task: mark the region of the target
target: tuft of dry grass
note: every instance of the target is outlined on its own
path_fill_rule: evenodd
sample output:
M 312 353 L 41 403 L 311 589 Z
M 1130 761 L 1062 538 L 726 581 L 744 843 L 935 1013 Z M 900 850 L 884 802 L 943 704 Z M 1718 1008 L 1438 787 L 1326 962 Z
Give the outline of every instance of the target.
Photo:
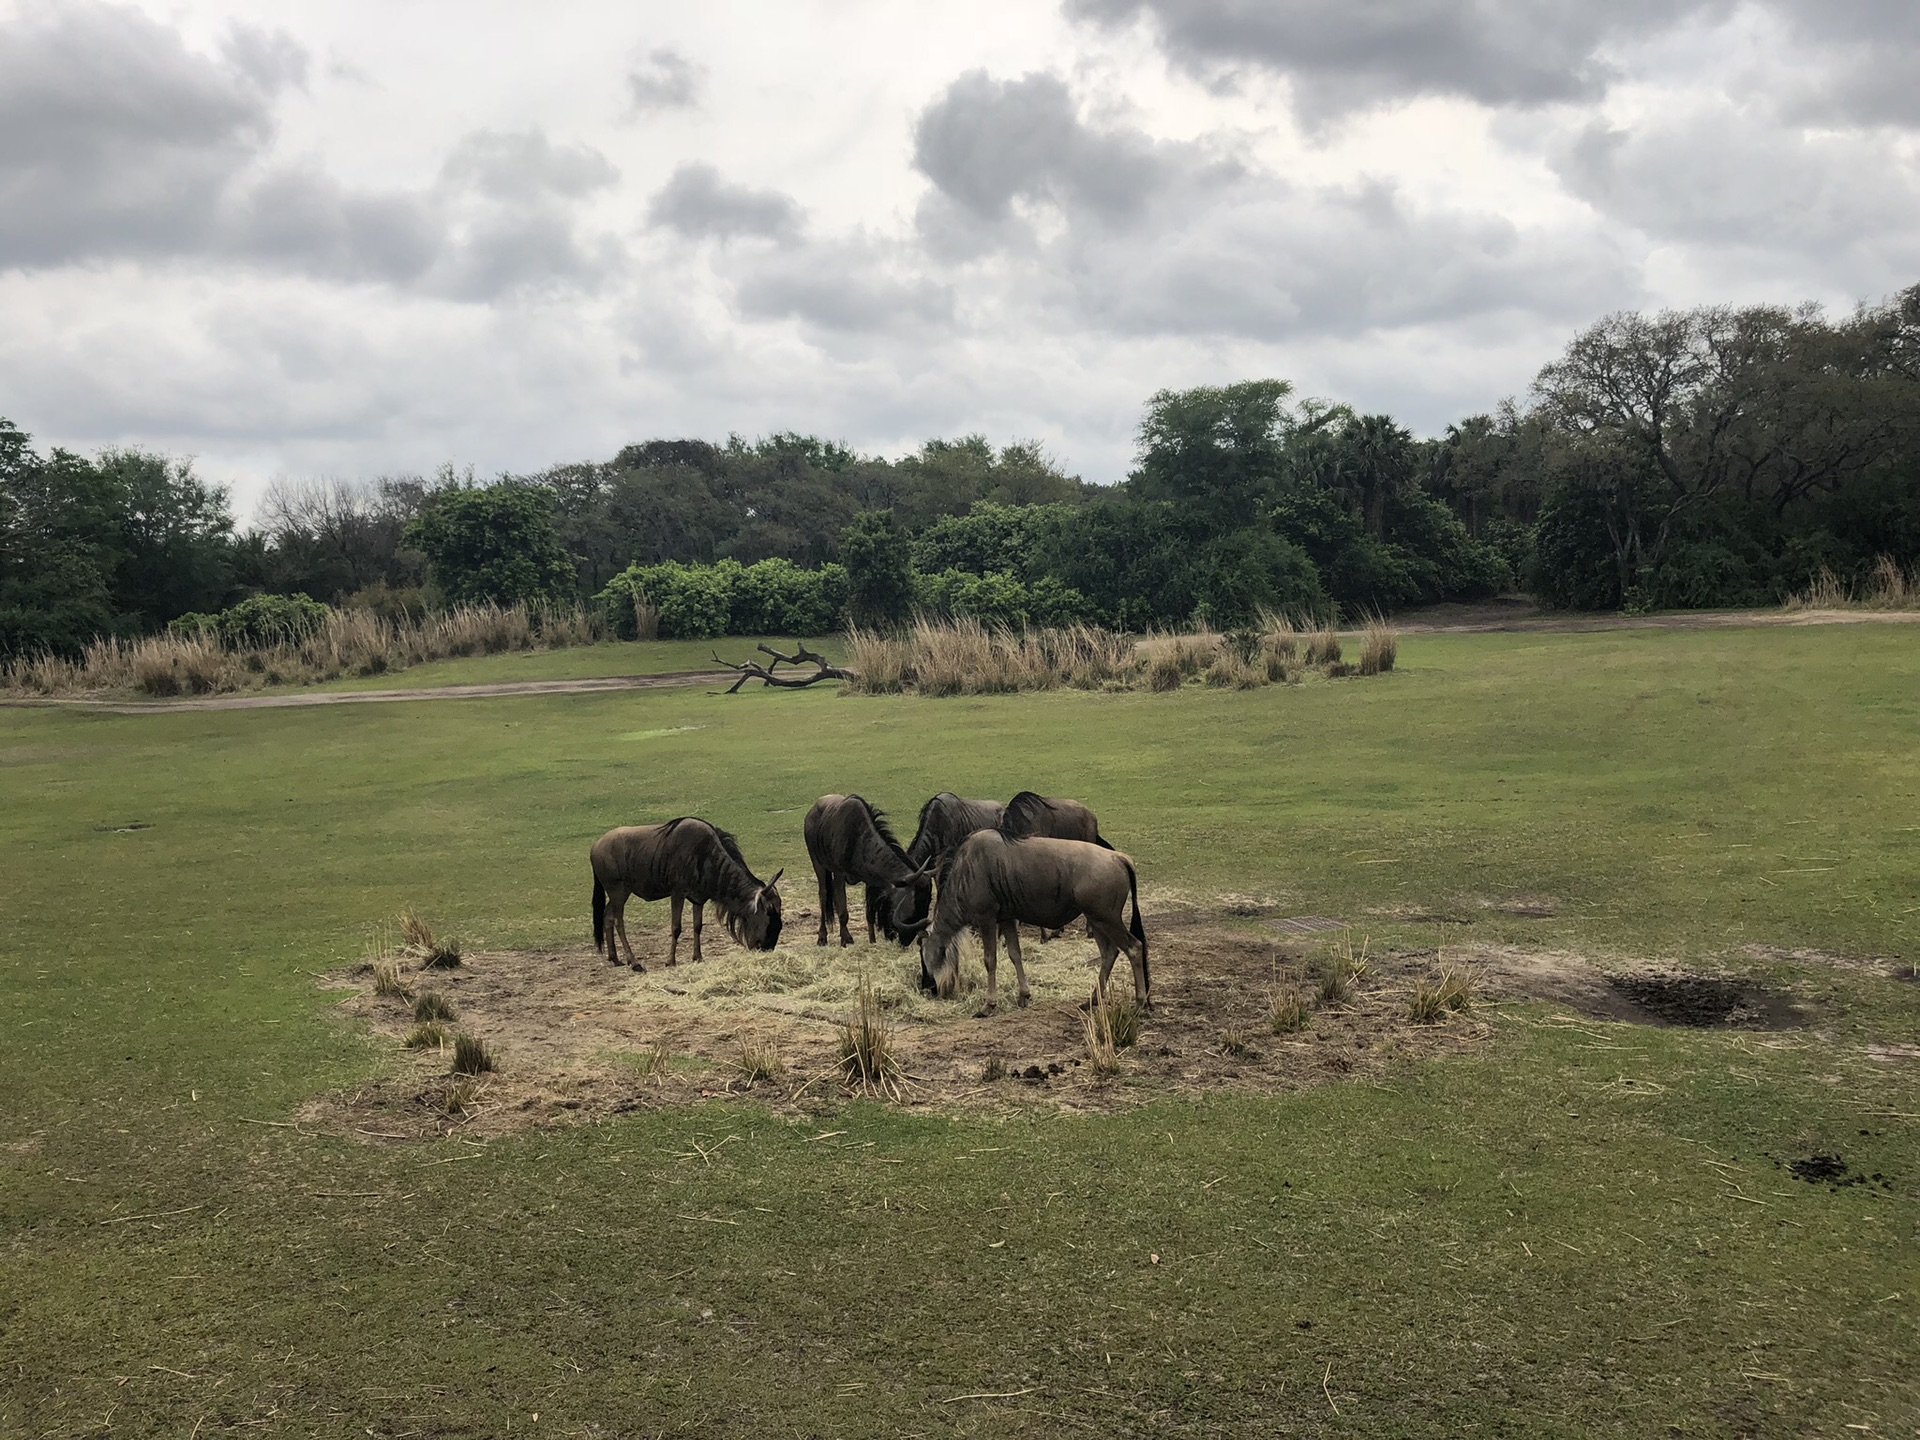
M 453 968 L 461 964 L 461 952 L 456 942 L 440 942 L 428 921 L 413 912 L 405 912 L 398 918 L 404 948 L 424 969 Z
M 1153 692 L 1162 693 L 1179 689 L 1185 683 L 1187 673 L 1177 652 L 1170 650 L 1162 650 L 1152 655 L 1148 662 L 1147 673 L 1149 687 Z
M 402 1000 L 412 1000 L 413 991 L 405 984 L 398 960 L 382 958 L 375 961 L 372 966 L 374 993 L 376 997 L 395 998 Z
M 786 1074 L 785 1060 L 771 1041 L 747 1039 L 741 1041 L 735 1063 L 748 1087 L 760 1081 L 776 1082 Z
M 672 1061 L 671 1053 L 663 1041 L 656 1038 L 647 1048 L 637 1053 L 631 1061 L 639 1076 L 662 1083 L 670 1072 Z
M 456 1075 L 445 1082 L 440 1091 L 440 1106 L 448 1115 L 462 1115 L 473 1111 L 485 1087 L 484 1083 L 470 1076 Z
M 1330 664 L 1341 661 L 1343 651 L 1339 637 L 1333 628 L 1331 622 L 1326 622 L 1307 637 L 1304 647 L 1303 660 L 1305 665 L 1310 666 Z
M 431 1020 L 414 1026 L 403 1042 L 407 1049 L 423 1049 L 427 1048 L 444 1049 L 452 1037 L 449 1031 L 437 1021 Z
M 658 639 L 660 620 L 660 609 L 637 590 L 632 594 L 636 626 L 636 640 L 650 641 Z
M 461 1031 L 454 1036 L 453 1072 L 458 1075 L 478 1075 L 492 1072 L 495 1068 L 495 1059 L 482 1039 Z
M 457 1011 L 452 1003 L 437 992 L 424 992 L 415 1002 L 413 1012 L 415 1020 L 419 1022 L 452 1021 L 457 1019 Z
M 847 1086 L 869 1096 L 890 1095 L 897 1100 L 899 1096 L 897 1081 L 899 1065 L 893 1044 L 892 1028 L 870 985 L 863 979 L 857 996 L 854 1013 L 841 1029 L 839 1048 L 839 1064 Z
M 1920 608 L 1920 565 L 1905 571 L 1892 556 L 1884 554 L 1877 557 L 1868 575 L 1858 590 L 1825 565 L 1814 575 L 1805 589 L 1789 597 L 1782 607 L 1788 611 L 1844 609 L 1905 610 Z
M 1113 1027 L 1113 1012 L 1106 994 L 1096 986 L 1082 1015 L 1085 1052 L 1089 1071 L 1097 1077 L 1106 1078 L 1117 1074 L 1119 1069 L 1118 1050 Z
M 1441 1002 L 1450 1011 L 1462 1011 L 1471 1007 L 1475 1001 L 1478 980 L 1470 966 L 1463 966 L 1458 970 L 1443 970 L 1439 990 Z
M 1270 995 L 1267 1016 L 1270 1033 L 1277 1035 L 1298 1033 L 1306 1029 L 1310 1021 L 1310 1009 L 1305 997 L 1295 985 L 1287 984 L 1274 990 Z
M 1397 658 L 1398 632 L 1382 618 L 1375 616 L 1367 618 L 1362 635 L 1362 649 L 1358 670 L 1362 676 L 1372 676 L 1392 671 Z
M 856 677 L 844 686 L 847 693 L 876 694 L 901 694 L 913 679 L 913 652 L 911 644 L 902 637 L 851 625 L 847 633 L 847 666 Z
M 1316 997 L 1320 1008 L 1342 1008 L 1351 1001 L 1353 988 L 1350 973 L 1337 959 L 1328 956 L 1318 967 Z
M 1350 663 L 1335 661 L 1324 666 L 1324 672 L 1329 679 L 1346 678 L 1357 674 L 1357 667 Z
M 980 1078 L 982 1083 L 995 1083 L 1005 1078 L 1008 1071 L 1001 1056 L 995 1055 L 988 1058 L 983 1066 Z
M 1246 1057 L 1252 1050 L 1251 1038 L 1246 1030 L 1238 1024 L 1230 1024 L 1223 1032 L 1220 1044 L 1222 1054 L 1234 1058 Z
M 1409 1002 L 1408 1019 L 1412 1024 L 1426 1025 L 1435 1023 L 1446 1015 L 1446 1008 L 1442 999 L 1439 986 L 1433 984 L 1425 977 L 1416 980 Z

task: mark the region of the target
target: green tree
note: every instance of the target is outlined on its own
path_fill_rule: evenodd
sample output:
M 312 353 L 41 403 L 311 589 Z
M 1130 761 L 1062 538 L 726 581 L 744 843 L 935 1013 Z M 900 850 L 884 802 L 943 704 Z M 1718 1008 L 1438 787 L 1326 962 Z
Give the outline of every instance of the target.
M 1294 387 L 1284 380 L 1264 379 L 1178 391 L 1163 390 L 1152 396 L 1139 431 L 1139 463 L 1129 486 L 1141 499 L 1168 501 L 1219 532 L 1254 524 L 1273 495 L 1282 475 L 1286 447 L 1297 420 L 1287 403 Z
M 870 511 L 857 516 L 841 535 L 841 560 L 848 574 L 850 613 L 856 623 L 867 625 L 893 624 L 906 619 L 914 597 L 910 541 L 897 527 L 891 511 Z
M 556 533 L 552 514 L 553 494 L 543 487 L 501 484 L 488 487 L 442 491 L 406 529 L 403 542 L 427 555 L 432 576 L 448 599 L 457 603 L 490 602 L 500 604 L 566 600 L 575 594 L 576 572 Z

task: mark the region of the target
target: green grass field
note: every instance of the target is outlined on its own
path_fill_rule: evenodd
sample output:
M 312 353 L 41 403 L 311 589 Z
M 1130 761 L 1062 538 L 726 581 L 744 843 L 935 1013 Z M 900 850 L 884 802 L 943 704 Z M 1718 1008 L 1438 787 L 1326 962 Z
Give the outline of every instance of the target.
M 1892 1048 L 1920 1042 L 1920 984 L 1824 963 L 1747 959 L 1747 944 L 1920 959 L 1920 647 L 1903 626 L 1407 638 L 1393 676 L 1242 693 L 1048 694 L 962 701 L 676 691 L 146 716 L 0 709 L 0 1435 L 567 1435 L 1896 1435 L 1920 1433 L 1920 1061 Z M 822 1125 L 725 1102 L 502 1140 L 377 1147 L 303 1133 L 287 1123 L 302 1100 L 379 1075 L 392 1054 L 335 1018 L 314 977 L 360 956 L 370 929 L 410 905 L 477 945 L 579 944 L 587 921 L 586 846 L 609 825 L 696 811 L 736 830 L 753 866 L 811 902 L 799 817 L 820 792 L 858 789 L 903 818 L 936 788 L 1003 796 L 1026 786 L 1085 799 L 1158 897 L 1248 896 L 1355 921 L 1381 945 L 1486 940 L 1683 965 L 1729 964 L 1796 991 L 1816 1023 L 1779 1034 L 1554 1024 L 1541 1004 L 1501 1010 L 1492 1043 L 1461 1056 L 1280 1099 L 1167 1099 L 1113 1116 L 950 1117 L 849 1102 Z M 698 667 L 605 646 L 507 662 L 559 667 L 520 678 Z M 1889 1187 L 1803 1184 L 1774 1162 L 1825 1150 Z M 1544 895 L 1554 915 L 1524 920 L 1481 904 Z

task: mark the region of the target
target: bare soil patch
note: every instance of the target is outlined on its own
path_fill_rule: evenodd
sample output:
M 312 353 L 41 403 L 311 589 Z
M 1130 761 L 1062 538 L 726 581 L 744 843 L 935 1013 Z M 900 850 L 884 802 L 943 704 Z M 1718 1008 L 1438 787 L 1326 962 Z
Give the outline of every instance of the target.
M 1681 1027 L 1768 1030 L 1795 1028 L 1805 1022 L 1805 1016 L 1785 997 L 1753 982 L 1734 978 L 1674 972 L 1620 973 L 1608 977 L 1609 984 L 1655 1023 Z

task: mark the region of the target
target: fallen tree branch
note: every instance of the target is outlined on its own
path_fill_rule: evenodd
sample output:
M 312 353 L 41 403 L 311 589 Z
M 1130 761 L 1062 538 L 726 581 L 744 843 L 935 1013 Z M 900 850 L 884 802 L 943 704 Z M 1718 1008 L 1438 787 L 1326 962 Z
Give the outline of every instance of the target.
M 762 643 L 757 648 L 772 658 L 771 664 L 765 665 L 752 661 L 737 663 L 727 661 L 714 652 L 716 662 L 739 673 L 739 677 L 724 694 L 735 694 L 750 680 L 758 679 L 766 686 L 782 688 L 806 688 L 826 680 L 847 680 L 853 678 L 851 672 L 831 665 L 824 657 L 810 651 L 802 642 L 794 655 L 785 655 Z M 793 665 L 812 664 L 817 667 L 815 673 L 800 678 L 778 675 L 777 670 L 782 663 Z

